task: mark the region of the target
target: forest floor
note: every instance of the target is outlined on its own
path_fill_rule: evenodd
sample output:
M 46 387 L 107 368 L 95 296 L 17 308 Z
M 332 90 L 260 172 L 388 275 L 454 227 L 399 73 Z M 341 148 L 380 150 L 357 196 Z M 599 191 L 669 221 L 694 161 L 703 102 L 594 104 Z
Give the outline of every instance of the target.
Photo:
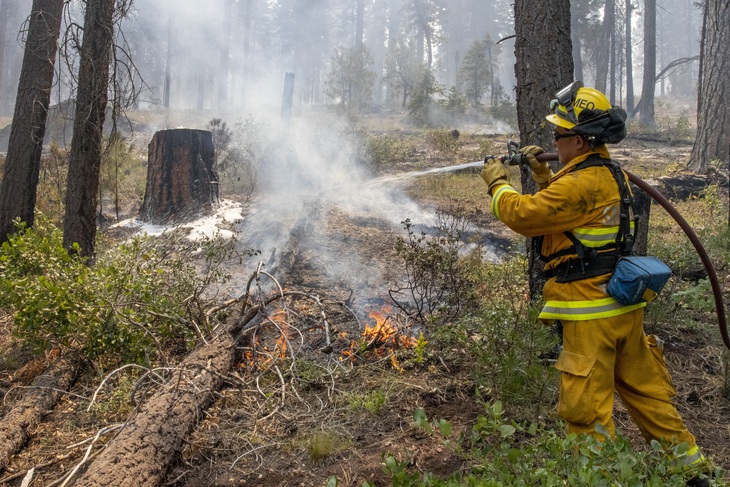
M 285 382 L 280 369 L 270 369 L 267 375 L 243 356 L 212 407 L 205 412 L 168 475 L 165 485 L 184 487 L 250 485 L 283 486 L 322 486 L 334 475 L 341 486 L 361 486 L 365 480 L 382 487 L 391 483 L 383 468 L 383 454 L 389 454 L 406 463 L 409 469 L 441 476 L 468 469 L 469 462 L 442 438 L 414 425 L 413 414 L 418 407 L 431 419 L 448 419 L 456 433 L 467 432 L 484 410 L 491 391 L 476 390 L 469 378 L 471 362 L 460 350 L 434 350 L 423 363 L 403 359 L 397 342 L 381 342 L 354 360 L 347 353 L 352 340 L 335 340 L 335 353 L 318 351 L 321 343 L 304 339 L 298 382 Z M 289 262 L 287 288 L 337 303 L 352 303 L 352 285 L 330 273 L 333 261 L 345 260 L 353 248 L 374 272 L 372 276 L 358 275 L 359 297 L 350 310 L 340 305 L 317 306 L 307 296 L 290 304 L 301 326 L 320 320 L 324 311 L 333 329 L 350 327 L 357 315 L 355 334 L 365 325 L 373 325 L 390 300 L 386 290 L 403 276 L 394 243 L 407 235 L 376 218 L 355 217 L 335 209 L 325 209 L 326 224 L 309 237 L 314 242 Z M 33 433 L 28 444 L 0 476 L 0 485 L 19 485 L 26 471 L 36 467 L 34 486 L 48 486 L 80 461 L 92 439 L 102 427 L 123 422 L 134 411 L 129 399 L 135 377 L 118 375 L 88 412 L 89 400 L 103 377 L 91 367 Z M 706 330 L 671 322 L 671 312 L 667 321 L 651 323 L 649 331 L 667 338 L 665 356 L 677 391 L 676 406 L 706 454 L 725 469 L 730 468 L 730 402 L 721 392 L 726 388 L 722 346 L 711 324 Z M 11 337 L 12 319 L 5 315 L 0 318 L 0 390 L 4 395 L 3 410 L 13 405 L 13 400 L 47 364 L 46 357 L 36 357 Z M 659 176 L 686 159 L 692 146 L 686 143 L 669 145 L 628 138 L 613 154 L 630 171 L 647 178 Z M 521 238 L 505 228 L 486 211 L 488 199 L 485 194 L 477 230 L 504 244 L 521 245 Z M 617 400 L 615 415 L 617 427 L 639 449 L 647 448 L 624 406 Z M 454 205 L 454 195 L 418 191 L 411 194 L 424 209 Z M 730 271 L 724 262 L 719 270 L 726 298 L 730 300 Z M 414 161 L 392 170 L 397 172 L 426 169 L 426 163 Z M 393 316 L 392 323 L 404 332 L 416 325 Z M 553 407 L 557 399 L 554 380 L 547 394 Z M 427 165 L 453 165 L 456 159 L 432 160 Z M 534 409 L 535 420 L 555 412 Z M 459 149 L 471 155 L 479 146 Z M 470 156 L 457 157 L 456 162 L 469 162 Z M 495 144 L 503 144 L 503 136 L 495 136 Z

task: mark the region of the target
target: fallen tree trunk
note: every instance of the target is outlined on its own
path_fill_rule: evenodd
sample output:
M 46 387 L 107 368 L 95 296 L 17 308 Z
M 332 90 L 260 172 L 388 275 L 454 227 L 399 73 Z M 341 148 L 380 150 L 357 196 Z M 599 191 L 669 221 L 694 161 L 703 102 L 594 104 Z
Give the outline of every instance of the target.
M 72 485 L 79 486 L 158 486 L 162 481 L 170 463 L 181 447 L 183 442 L 199 419 L 201 411 L 211 403 L 215 392 L 221 387 L 224 375 L 231 369 L 233 361 L 233 337 L 228 333 L 222 333 L 206 345 L 193 352 L 180 366 L 164 389 L 143 404 L 138 413 L 121 431 L 94 461 L 84 475 Z
M 181 450 L 183 443 L 201 417 L 201 412 L 211 404 L 215 393 L 221 388 L 224 378 L 234 365 L 234 340 L 241 328 L 254 318 L 259 310 L 255 307 L 250 309 L 247 314 L 232 327 L 221 333 L 188 356 L 172 375 L 165 388 L 154 395 L 140 407 L 139 411 L 95 459 L 86 472 L 72 485 L 87 487 L 112 485 L 122 487 L 160 485 L 172 461 Z
M 19 451 L 25 444 L 30 436 L 29 431 L 39 424 L 48 412 L 52 410 L 63 395 L 70 387 L 78 376 L 80 362 L 77 357 L 67 356 L 61 356 L 41 375 L 36 377 L 31 384 L 31 388 L 0 421 L 0 471 L 6 468 L 12 455 Z

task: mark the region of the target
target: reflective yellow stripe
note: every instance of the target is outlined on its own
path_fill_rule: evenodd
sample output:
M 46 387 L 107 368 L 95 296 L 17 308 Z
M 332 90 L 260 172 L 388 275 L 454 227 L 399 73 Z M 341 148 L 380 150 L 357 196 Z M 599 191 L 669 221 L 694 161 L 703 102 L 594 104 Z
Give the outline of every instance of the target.
M 619 226 L 608 226 L 610 227 L 594 228 L 575 228 L 572 232 L 581 243 L 587 247 L 598 248 L 615 242 L 619 230 Z M 634 225 L 631 221 L 630 228 L 630 233 L 634 234 Z
M 689 466 L 704 461 L 705 459 L 704 455 L 700 452 L 698 447 L 699 446 L 695 445 L 686 452 L 685 456 L 680 459 L 679 464 L 683 466 Z
M 506 193 L 515 193 L 519 194 L 514 188 L 508 185 L 504 185 L 499 187 L 492 197 L 490 208 L 492 214 L 496 217 L 501 221 L 499 214 L 498 207 L 499 201 L 502 195 Z
M 642 307 L 646 306 L 646 302 L 641 302 L 635 305 L 625 306 L 617 302 L 614 298 L 609 297 L 603 299 L 592 301 L 547 301 L 544 306 L 539 316 L 540 319 L 560 319 L 572 321 L 579 321 L 603 318 L 621 315 Z
M 578 228 L 573 230 L 573 233 L 577 239 L 587 247 L 600 247 L 615 242 L 619 230 L 619 226 L 610 226 L 612 227 L 596 228 Z

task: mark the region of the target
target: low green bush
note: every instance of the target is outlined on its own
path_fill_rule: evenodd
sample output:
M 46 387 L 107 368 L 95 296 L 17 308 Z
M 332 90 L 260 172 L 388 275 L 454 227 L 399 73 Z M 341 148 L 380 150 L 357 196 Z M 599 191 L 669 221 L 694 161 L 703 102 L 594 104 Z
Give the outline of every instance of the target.
M 413 148 L 396 135 L 390 134 L 368 134 L 366 137 L 367 152 L 369 156 L 370 167 L 375 173 L 395 163 L 406 161 L 412 149 Z
M 0 306 L 13 313 L 16 335 L 40 351 L 55 346 L 70 347 L 80 350 L 90 361 L 104 357 L 108 360 L 149 364 L 161 354 L 187 350 L 200 333 L 202 321 L 196 324 L 197 314 L 196 302 L 200 297 L 204 283 L 197 275 L 195 269 L 175 252 L 149 237 L 137 237 L 120 246 L 99 245 L 104 250 L 97 255 L 95 264 L 90 267 L 82 257 L 72 256 L 63 248 L 61 231 L 39 214 L 33 229 L 18 223 L 19 231 L 3 244 L 0 250 Z
M 447 421 L 442 420 L 429 422 L 422 410 L 414 413 L 414 425 L 429 432 L 438 432 L 444 439 L 444 444 L 466 460 L 471 469 L 465 473 L 456 473 L 445 479 L 437 479 L 433 474 L 414 472 L 408 459 L 400 461 L 387 453 L 383 455 L 383 470 L 392 480 L 393 487 L 520 486 L 659 486 L 684 486 L 687 479 L 711 468 L 709 461 L 690 469 L 683 469 L 678 465 L 688 450 L 687 443 L 666 446 L 654 441 L 649 451 L 634 451 L 629 440 L 618 433 L 615 438 L 600 442 L 593 436 L 570 434 L 566 436 L 537 424 L 520 424 L 505 417 L 501 402 L 497 401 L 487 407 L 486 414 L 479 417 L 471 430 L 455 439 Z M 596 429 L 598 433 L 608 435 L 607 430 L 599 425 Z M 718 467 L 715 472 L 718 479 L 723 475 Z

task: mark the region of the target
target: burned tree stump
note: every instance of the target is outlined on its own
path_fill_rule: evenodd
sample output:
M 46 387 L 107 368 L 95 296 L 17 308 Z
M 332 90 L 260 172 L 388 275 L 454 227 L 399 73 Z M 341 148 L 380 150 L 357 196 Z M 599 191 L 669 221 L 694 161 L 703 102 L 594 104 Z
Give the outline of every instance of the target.
M 172 221 L 186 221 L 203 214 L 210 214 L 219 202 L 218 177 L 215 165 L 212 133 L 204 130 L 184 129 L 172 129 L 156 132 L 148 148 L 148 167 L 146 188 L 143 202 L 140 212 L 140 218 L 145 221 L 156 223 Z

